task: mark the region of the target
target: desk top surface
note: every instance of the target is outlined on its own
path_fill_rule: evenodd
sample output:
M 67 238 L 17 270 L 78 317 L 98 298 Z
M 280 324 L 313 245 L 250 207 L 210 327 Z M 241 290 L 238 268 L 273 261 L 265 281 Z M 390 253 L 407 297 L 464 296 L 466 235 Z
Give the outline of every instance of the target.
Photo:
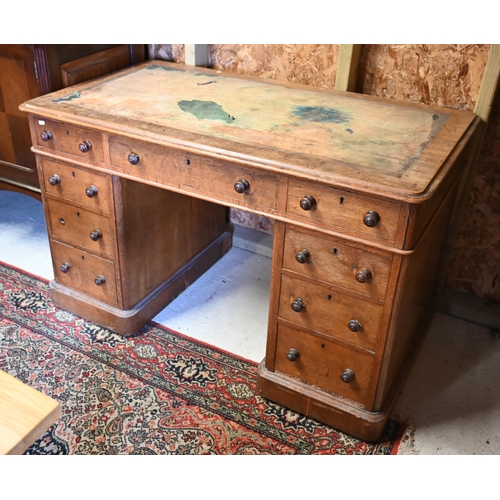
M 370 190 L 378 186 L 409 196 L 418 196 L 424 193 L 474 119 L 475 114 L 448 108 L 436 108 L 355 94 L 280 83 L 158 61 L 152 61 L 92 82 L 88 82 L 31 100 L 21 106 L 21 110 L 43 116 L 139 138 L 257 165 L 262 168 L 339 186 Z

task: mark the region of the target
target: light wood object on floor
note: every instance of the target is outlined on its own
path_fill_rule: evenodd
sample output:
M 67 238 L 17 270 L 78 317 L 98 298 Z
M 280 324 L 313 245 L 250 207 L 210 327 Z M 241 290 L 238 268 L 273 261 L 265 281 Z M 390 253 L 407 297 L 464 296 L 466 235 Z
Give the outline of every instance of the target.
M 258 389 L 264 397 L 368 441 L 380 439 L 396 397 L 434 310 L 436 285 L 442 270 L 442 255 L 457 189 L 479 120 L 472 112 L 399 102 L 340 91 L 319 89 L 156 61 L 102 79 L 34 99 L 20 106 L 29 115 L 33 146 L 37 159 L 55 272 L 51 287 L 54 304 L 125 335 L 135 332 L 229 249 L 231 239 L 225 228 L 225 207 L 238 208 L 275 219 L 275 228 L 266 357 L 258 369 Z
M 0 370 L 0 455 L 18 455 L 24 453 L 35 441 L 41 437 L 46 430 L 61 417 L 61 407 L 60 403 L 28 385 L 23 383 L 12 376 Z

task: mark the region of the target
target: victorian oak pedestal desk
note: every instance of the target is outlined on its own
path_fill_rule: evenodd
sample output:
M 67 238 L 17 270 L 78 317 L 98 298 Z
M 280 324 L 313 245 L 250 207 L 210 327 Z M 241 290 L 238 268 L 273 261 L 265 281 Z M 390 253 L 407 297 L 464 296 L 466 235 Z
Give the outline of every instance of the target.
M 479 121 L 473 113 L 276 82 L 152 60 L 121 72 L 28 101 L 20 109 L 28 113 L 43 197 L 55 275 L 50 288 L 54 304 L 123 335 L 135 333 L 225 253 L 232 246 L 225 207 L 235 207 L 275 219 L 275 228 L 266 355 L 258 370 L 258 388 L 262 396 L 369 442 L 380 438 L 413 355 L 433 313 L 436 285 L 442 272 L 442 257 L 459 178 L 468 157 L 468 146 Z

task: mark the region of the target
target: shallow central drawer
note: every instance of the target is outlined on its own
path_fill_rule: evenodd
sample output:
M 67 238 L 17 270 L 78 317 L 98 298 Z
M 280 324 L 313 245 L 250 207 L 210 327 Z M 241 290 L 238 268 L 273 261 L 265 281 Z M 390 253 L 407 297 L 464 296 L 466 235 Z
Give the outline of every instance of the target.
M 134 140 L 110 137 L 110 158 L 111 164 L 139 176 L 176 188 L 185 189 L 191 192 L 206 193 L 213 198 L 242 206 L 255 207 L 261 210 L 276 211 L 277 207 L 278 188 L 280 179 L 278 175 L 230 162 L 168 148 L 166 147 Z

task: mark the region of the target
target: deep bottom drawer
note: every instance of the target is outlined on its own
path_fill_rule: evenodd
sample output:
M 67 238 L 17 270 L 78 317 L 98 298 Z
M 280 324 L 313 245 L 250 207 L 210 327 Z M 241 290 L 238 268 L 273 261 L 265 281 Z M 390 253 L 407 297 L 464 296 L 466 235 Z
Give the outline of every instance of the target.
M 61 243 L 53 242 L 52 247 L 52 255 L 56 282 L 79 291 L 105 303 L 115 306 L 117 305 L 117 295 L 116 290 L 114 262 L 100 258 L 89 253 L 82 251 Z
M 276 351 L 275 370 L 297 378 L 303 381 L 314 385 L 362 404 L 366 404 L 366 401 L 374 363 L 373 356 L 367 353 L 359 352 L 304 332 L 279 324 Z

